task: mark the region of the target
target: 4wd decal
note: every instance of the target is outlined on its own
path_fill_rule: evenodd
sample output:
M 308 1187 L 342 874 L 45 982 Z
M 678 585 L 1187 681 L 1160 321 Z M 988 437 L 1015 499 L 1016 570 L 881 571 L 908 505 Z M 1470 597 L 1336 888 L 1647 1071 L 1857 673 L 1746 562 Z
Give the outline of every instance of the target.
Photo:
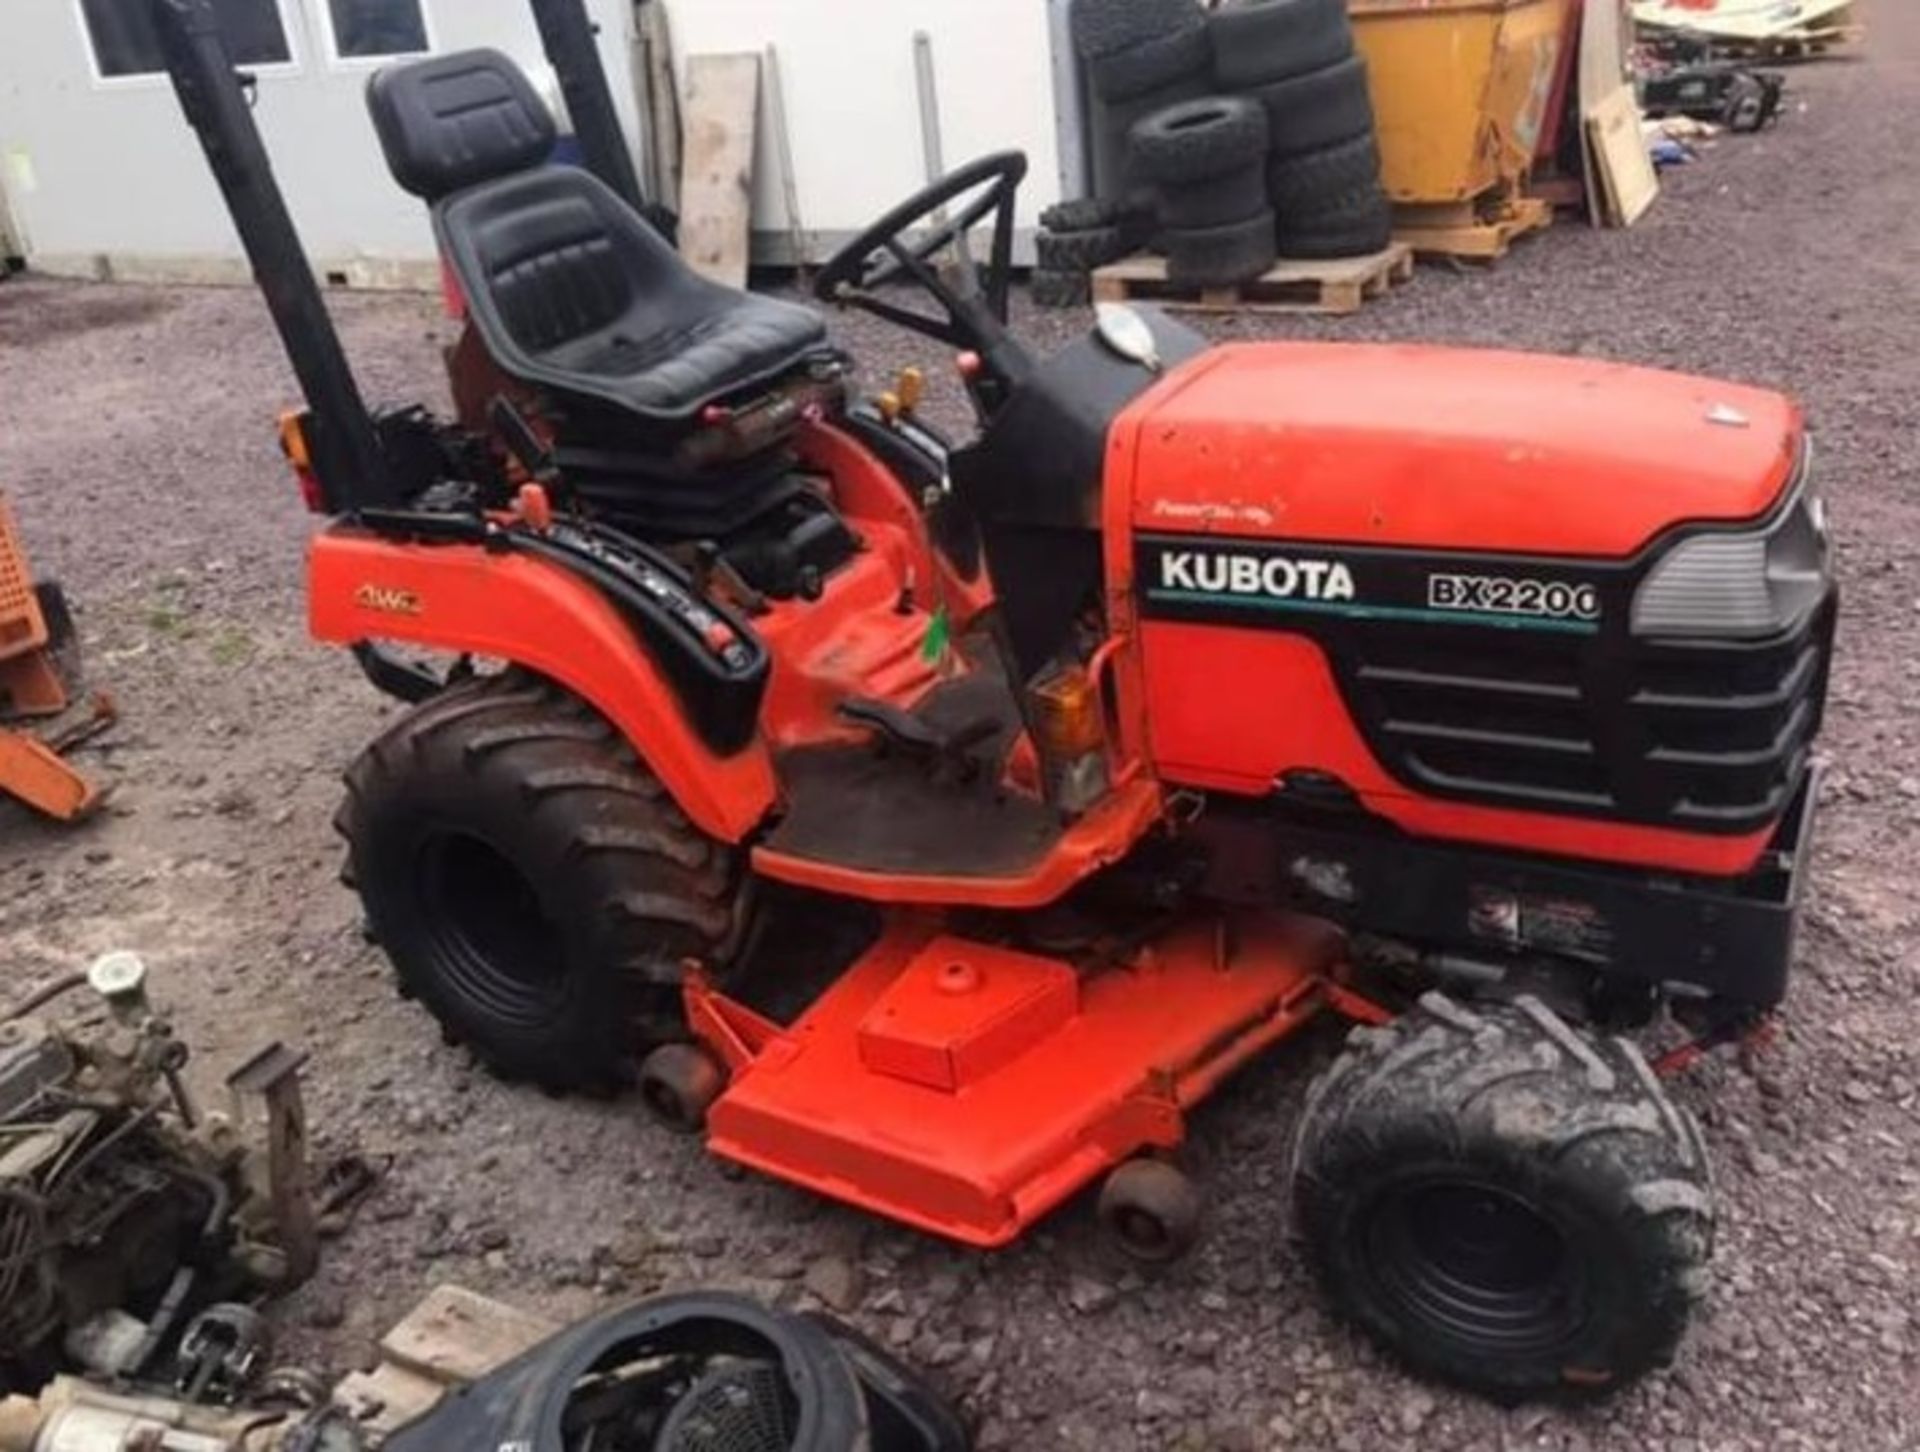
M 1487 559 L 1484 564 L 1521 566 L 1514 572 L 1464 572 L 1451 567 L 1465 558 L 1402 550 L 1318 550 L 1244 538 L 1168 534 L 1137 537 L 1136 581 L 1147 616 L 1254 624 L 1273 623 L 1286 616 L 1333 621 L 1402 621 L 1597 635 L 1604 601 L 1600 584 L 1569 569 L 1534 575 L 1525 560 Z

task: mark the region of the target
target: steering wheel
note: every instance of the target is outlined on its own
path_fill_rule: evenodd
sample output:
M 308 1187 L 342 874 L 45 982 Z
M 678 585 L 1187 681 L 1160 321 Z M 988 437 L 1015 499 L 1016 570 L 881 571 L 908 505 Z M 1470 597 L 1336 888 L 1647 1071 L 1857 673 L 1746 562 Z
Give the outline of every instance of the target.
M 815 294 L 822 302 L 859 309 L 942 342 L 978 353 L 990 369 L 1005 378 L 1018 373 L 1023 355 L 1006 330 L 1017 192 L 1029 169 L 1025 153 L 1010 151 L 986 156 L 954 172 L 898 206 L 833 256 L 816 277 Z M 905 276 L 941 306 L 939 316 L 903 306 L 878 293 Z M 992 247 L 984 277 L 963 245 L 969 233 L 989 217 L 993 218 Z M 934 259 L 948 248 L 956 248 L 961 258 L 958 287 L 942 276 Z

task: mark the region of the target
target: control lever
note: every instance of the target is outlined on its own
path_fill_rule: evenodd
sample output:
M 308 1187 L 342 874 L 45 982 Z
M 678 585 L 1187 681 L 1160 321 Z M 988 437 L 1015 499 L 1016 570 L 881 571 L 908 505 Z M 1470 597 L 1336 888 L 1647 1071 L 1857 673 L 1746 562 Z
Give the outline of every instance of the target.
M 715 581 L 750 615 L 757 617 L 767 614 L 771 608 L 766 596 L 747 581 L 723 554 L 718 544 L 712 541 L 702 541 L 695 546 L 693 575 L 696 591 L 703 596 L 708 596 Z
M 539 436 L 526 418 L 510 399 L 503 395 L 495 395 L 489 407 L 490 422 L 508 451 L 534 481 L 549 486 L 559 483 L 560 476 L 553 452 Z

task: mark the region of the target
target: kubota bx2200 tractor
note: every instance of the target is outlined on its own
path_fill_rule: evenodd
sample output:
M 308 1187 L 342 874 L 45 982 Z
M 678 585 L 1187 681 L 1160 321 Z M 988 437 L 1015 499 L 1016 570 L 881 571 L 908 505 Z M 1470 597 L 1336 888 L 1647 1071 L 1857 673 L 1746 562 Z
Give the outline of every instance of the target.
M 978 432 L 950 441 L 916 412 L 917 378 L 864 403 L 814 311 L 717 287 L 690 273 L 614 180 L 553 162 L 554 122 L 511 62 L 481 50 L 386 69 L 371 83 L 371 115 L 398 183 L 427 202 L 468 329 L 450 357 L 458 421 L 362 406 L 204 0 L 155 0 L 169 59 L 310 396 L 283 436 L 322 528 L 311 548 L 311 625 L 412 706 L 352 768 L 343 816 L 353 883 L 405 989 L 492 1067 L 556 1088 L 601 1088 L 628 1079 L 725 1157 L 971 1245 L 1001 1245 L 1101 1176 L 1101 1217 L 1138 1254 L 1170 1255 L 1195 1231 L 1196 1191 L 1168 1162 L 1189 1113 L 1230 1071 L 1325 1014 L 1361 1024 L 1311 1096 L 1295 1139 L 1290 1218 L 1334 1302 L 1417 1367 L 1502 1394 L 1603 1388 L 1668 1356 L 1700 1291 L 1714 1225 L 1702 1139 L 1621 1030 L 1676 1021 L 1704 1048 L 1756 1027 L 1783 996 L 1836 606 L 1824 515 L 1795 406 L 1757 389 L 1594 362 L 1405 346 L 1219 346 L 1156 314 L 1115 309 L 1057 357 L 1034 357 L 1006 327 L 1019 155 L 977 162 L 891 213 L 821 271 L 819 297 L 884 318 L 957 352 Z M 604 112 L 604 77 L 562 62 L 578 118 Z M 452 658 L 440 676 L 402 658 L 395 641 Z

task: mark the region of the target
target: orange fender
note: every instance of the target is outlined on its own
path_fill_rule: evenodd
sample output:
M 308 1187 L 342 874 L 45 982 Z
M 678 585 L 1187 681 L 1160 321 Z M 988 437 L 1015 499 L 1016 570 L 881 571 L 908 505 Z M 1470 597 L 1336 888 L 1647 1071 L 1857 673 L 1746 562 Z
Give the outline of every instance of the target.
M 473 544 L 402 544 L 342 525 L 317 535 L 309 550 L 309 622 L 315 639 L 349 646 L 371 641 L 392 641 L 513 662 L 575 692 L 614 724 L 701 832 L 737 844 L 758 826 L 777 799 L 771 757 L 760 739 L 728 758 L 716 755 L 689 725 L 674 691 L 618 612 L 595 589 L 557 566 L 519 554 L 492 554 Z

